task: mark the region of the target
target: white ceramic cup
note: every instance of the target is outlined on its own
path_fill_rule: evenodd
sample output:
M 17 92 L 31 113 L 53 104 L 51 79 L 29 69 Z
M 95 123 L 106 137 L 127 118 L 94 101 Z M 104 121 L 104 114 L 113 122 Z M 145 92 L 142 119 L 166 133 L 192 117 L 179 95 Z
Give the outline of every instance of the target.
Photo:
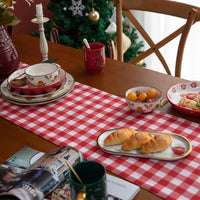
M 39 63 L 30 66 L 25 69 L 25 74 L 27 79 L 30 84 L 36 87 L 42 87 L 53 84 L 57 79 L 58 75 L 58 73 L 59 65 L 54 63 Z

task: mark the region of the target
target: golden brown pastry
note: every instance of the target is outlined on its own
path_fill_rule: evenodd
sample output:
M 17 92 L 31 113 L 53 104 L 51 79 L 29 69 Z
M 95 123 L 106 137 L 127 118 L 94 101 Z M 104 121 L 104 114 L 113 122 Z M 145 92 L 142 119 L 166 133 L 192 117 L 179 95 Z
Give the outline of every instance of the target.
M 131 150 L 141 148 L 142 145 L 150 140 L 154 137 L 151 133 L 147 132 L 136 132 L 138 133 L 134 134 L 122 144 L 122 150 L 127 151 L 127 150 Z
M 105 138 L 104 143 L 105 146 L 114 145 L 121 144 L 130 137 L 137 132 L 134 129 L 130 128 L 121 128 L 123 129 L 119 129 L 113 132 Z
M 178 104 L 180 106 L 181 106 L 193 109 L 194 110 L 199 110 L 200 108 L 199 108 L 196 106 L 197 102 L 196 101 L 185 98 L 181 98 Z
M 155 135 L 150 141 L 146 143 L 141 146 L 141 153 L 149 153 L 163 151 L 168 148 L 168 146 L 172 143 L 172 139 L 173 140 L 171 136 L 167 135 Z
M 17 79 L 19 78 L 15 78 L 10 81 L 12 85 L 21 87 L 22 86 L 26 85 L 27 78 L 25 77 L 21 78 Z

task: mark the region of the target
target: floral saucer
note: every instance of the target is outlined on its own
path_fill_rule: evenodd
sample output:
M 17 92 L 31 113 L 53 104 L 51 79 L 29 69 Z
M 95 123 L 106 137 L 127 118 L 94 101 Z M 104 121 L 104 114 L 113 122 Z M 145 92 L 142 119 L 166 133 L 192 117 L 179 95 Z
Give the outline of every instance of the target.
M 8 84 L 7 80 L 3 80 L 5 81 L 1 84 L 0 90 L 2 97 L 6 100 L 12 103 L 20 105 L 36 105 L 49 103 L 59 99 L 63 97 L 67 94 L 73 89 L 74 85 L 75 82 L 73 77 L 68 73 L 66 73 L 65 81 L 62 87 L 61 87 L 57 90 L 53 92 L 41 95 L 37 95 L 25 96 L 23 94 L 21 95 L 16 95 L 8 89 Z
M 21 95 L 37 95 L 44 94 L 55 91 L 60 88 L 61 84 L 62 85 L 66 78 L 66 71 L 61 68 L 59 68 L 58 72 L 58 76 L 53 84 L 45 86 L 39 87 L 35 87 L 27 83 L 23 86 L 19 86 L 21 87 L 12 84 L 12 80 L 16 78 L 17 77 L 23 76 L 24 72 L 25 69 L 23 69 L 17 70 L 10 75 L 7 80 L 8 85 L 8 89 L 12 92 L 15 92 L 20 94 Z

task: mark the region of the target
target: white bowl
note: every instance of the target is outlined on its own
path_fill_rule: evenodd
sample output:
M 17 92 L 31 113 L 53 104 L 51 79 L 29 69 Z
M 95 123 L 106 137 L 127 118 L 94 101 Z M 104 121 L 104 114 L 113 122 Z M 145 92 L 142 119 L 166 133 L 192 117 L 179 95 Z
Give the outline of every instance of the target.
M 131 88 L 126 91 L 125 96 L 128 106 L 134 111 L 140 113 L 149 113 L 153 111 L 154 110 L 159 107 L 162 96 L 162 92 L 158 89 L 154 87 L 148 86 L 139 86 Z M 139 93 L 147 93 L 149 89 L 155 89 L 157 93 L 157 97 L 156 95 L 155 101 L 151 102 L 139 102 L 133 101 L 127 98 L 127 96 L 130 92 Z
M 27 79 L 29 83 L 36 87 L 42 87 L 53 84 L 56 80 L 57 76 L 58 78 L 58 73 L 59 65 L 52 63 L 39 63 L 30 66 L 25 69 L 25 74 Z

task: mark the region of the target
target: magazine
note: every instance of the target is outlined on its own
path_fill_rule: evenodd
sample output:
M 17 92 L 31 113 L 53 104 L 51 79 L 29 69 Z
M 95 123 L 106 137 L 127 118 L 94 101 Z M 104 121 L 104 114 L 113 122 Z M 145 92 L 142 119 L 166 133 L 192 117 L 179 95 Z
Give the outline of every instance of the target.
M 3 163 L 0 166 L 0 199 L 9 199 L 32 200 L 72 200 L 71 197 L 70 183 L 69 180 L 68 173 L 70 169 L 66 163 L 66 159 L 72 166 L 84 160 L 82 154 L 77 150 L 68 146 L 64 146 L 50 151 L 46 153 L 40 152 L 29 147 L 25 147 L 20 150 Z M 141 189 L 137 186 L 129 182 L 113 176 L 107 174 L 108 200 L 132 200 L 137 193 Z
M 66 162 L 67 159 L 72 166 L 79 162 L 83 161 L 83 158 L 80 152 L 73 148 L 65 146 L 50 151 L 44 154 L 40 152 L 33 151 L 29 148 L 25 147 L 20 151 L 15 154 L 0 166 L 0 199 L 6 196 L 13 196 L 21 200 L 43 200 L 45 196 L 49 194 L 62 183 L 66 180 L 66 177 L 69 171 L 69 168 Z M 27 150 L 28 154 L 25 154 Z M 35 159 L 35 162 L 32 161 Z

